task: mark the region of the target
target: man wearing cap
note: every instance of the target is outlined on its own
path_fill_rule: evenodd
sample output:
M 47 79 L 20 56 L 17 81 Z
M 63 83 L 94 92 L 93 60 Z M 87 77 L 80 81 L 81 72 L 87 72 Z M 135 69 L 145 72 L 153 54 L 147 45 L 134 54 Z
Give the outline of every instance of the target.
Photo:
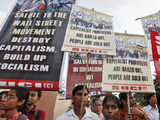
M 150 120 L 160 120 L 159 117 L 159 113 L 157 105 L 157 101 L 155 93 L 150 93 L 148 94 L 147 94 L 146 98 L 148 101 L 148 105 L 143 108 L 144 111 L 148 116 Z

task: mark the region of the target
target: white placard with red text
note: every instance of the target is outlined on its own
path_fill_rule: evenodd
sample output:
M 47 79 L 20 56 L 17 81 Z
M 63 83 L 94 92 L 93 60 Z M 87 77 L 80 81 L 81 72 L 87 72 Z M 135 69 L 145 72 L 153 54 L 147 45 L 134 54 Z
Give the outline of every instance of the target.
M 73 6 L 70 17 L 69 23 L 67 29 L 65 38 L 64 43 L 62 49 L 62 51 L 68 51 L 84 53 L 101 54 L 115 55 L 115 46 L 112 22 L 113 21 L 112 19 L 113 17 L 102 13 L 96 12 L 96 11 L 78 6 Z

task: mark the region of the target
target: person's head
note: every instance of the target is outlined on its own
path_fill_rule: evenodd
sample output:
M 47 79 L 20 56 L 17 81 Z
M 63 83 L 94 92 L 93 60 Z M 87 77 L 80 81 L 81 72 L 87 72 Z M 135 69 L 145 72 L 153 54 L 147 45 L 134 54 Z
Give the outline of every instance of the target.
M 6 97 L 8 93 L 8 91 L 1 91 L 0 94 L 0 100 L 6 98 Z
M 7 101 L 7 97 L 8 91 L 4 91 L 0 92 L 0 117 L 3 117 L 5 113 L 5 112 L 4 108 L 5 110 L 4 106 L 5 108 L 4 104 L 7 104 L 5 102 Z
M 72 91 L 72 100 L 73 106 L 81 107 L 81 104 L 83 101 L 84 105 L 83 103 L 84 106 L 82 107 L 85 107 L 88 101 L 88 88 L 87 87 L 82 85 L 79 85 L 75 87 Z
M 9 110 L 16 109 L 18 110 L 20 106 L 21 107 L 25 102 L 26 101 L 27 101 L 29 94 L 28 90 L 22 87 L 13 87 L 15 88 L 11 88 L 8 92 L 6 98 L 7 100 L 4 105 L 5 106 L 5 110 Z
M 109 95 L 105 96 L 105 97 L 103 101 L 103 111 L 102 111 L 105 118 L 108 119 L 106 118 L 110 119 L 114 119 L 117 114 L 118 114 L 119 110 L 119 99 L 114 95 Z
M 4 106 L 3 103 L 4 105 L 7 100 L 7 97 L 8 91 L 4 91 L 0 92 L 0 109 L 3 110 L 4 108 Z
M 156 96 L 155 93 L 148 93 L 146 96 L 147 101 L 148 99 L 148 105 L 149 103 L 152 107 L 156 107 L 155 106 L 157 102 Z
M 94 112 L 99 115 L 102 113 L 102 102 L 99 97 L 93 97 L 91 103 L 91 108 L 92 112 Z
M 37 103 L 40 99 L 42 95 L 42 92 L 38 90 L 30 90 L 29 93 L 29 98 L 27 102 L 27 105 L 36 105 Z
M 119 97 L 121 103 L 120 107 L 122 108 L 127 105 L 127 93 L 121 93 L 120 92 Z M 129 96 L 130 106 L 133 106 L 135 103 L 134 98 L 132 94 L 133 93 L 129 93 Z

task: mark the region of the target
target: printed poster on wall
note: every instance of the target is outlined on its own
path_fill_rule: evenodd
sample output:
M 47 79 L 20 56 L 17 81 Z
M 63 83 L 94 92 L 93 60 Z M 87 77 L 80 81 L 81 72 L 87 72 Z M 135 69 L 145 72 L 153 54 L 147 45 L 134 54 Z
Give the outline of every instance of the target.
M 151 40 L 150 35 L 150 31 L 149 30 L 151 29 L 158 32 L 159 34 L 160 32 L 160 12 L 157 13 L 143 17 L 141 18 L 141 22 L 143 26 L 143 28 L 146 38 L 148 41 L 148 47 L 150 60 L 152 60 L 153 59 L 152 54 Z
M 135 92 L 155 92 L 154 87 L 151 75 L 150 66 L 149 59 L 148 61 L 147 45 L 147 41 L 146 41 L 144 36 L 140 35 L 133 35 L 116 33 L 115 35 L 116 47 L 116 57 L 107 57 L 104 59 L 103 66 L 103 79 L 102 81 L 103 85 L 102 90 L 104 91 L 123 92 L 130 92 L 128 91 Z
M 155 69 L 157 74 L 159 86 L 160 84 L 160 34 L 158 32 L 151 30 L 150 31 L 151 36 L 152 50 L 153 58 Z
M 68 51 L 84 53 L 101 54 L 115 55 L 115 47 L 113 29 L 113 17 L 96 11 L 93 9 L 89 9 L 74 5 L 72 10 L 71 13 L 69 23 L 67 29 L 65 38 L 64 43 L 62 49 L 62 51 Z
M 94 95 L 98 95 L 103 94 L 101 90 L 102 86 L 102 80 L 103 62 L 103 57 L 100 55 L 96 55 L 92 54 L 89 58 L 88 63 L 88 72 L 86 77 L 87 63 L 87 55 L 85 54 L 75 53 L 71 52 L 69 56 L 69 62 L 68 73 L 66 87 L 66 98 L 71 98 L 72 94 L 72 91 L 75 86 L 80 85 L 84 83 L 84 80 L 86 80 L 86 84 L 88 89 L 89 89 L 89 93 L 91 96 Z
M 72 4 L 75 0 L 61 0 L 57 1 L 53 0 L 18 0 L 16 4 L 8 18 L 0 33 L 0 88 L 7 88 L 16 86 L 20 86 L 27 87 L 32 89 L 49 90 L 58 90 L 58 84 L 63 53 L 61 49 L 64 39 L 65 33 L 69 18 Z

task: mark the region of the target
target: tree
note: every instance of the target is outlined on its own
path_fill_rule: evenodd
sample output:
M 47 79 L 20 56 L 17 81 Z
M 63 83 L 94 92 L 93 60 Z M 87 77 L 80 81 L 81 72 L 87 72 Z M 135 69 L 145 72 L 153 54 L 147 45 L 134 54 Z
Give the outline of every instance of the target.
M 142 106 L 146 106 L 147 105 L 147 101 L 146 97 L 145 97 L 147 93 L 135 93 L 134 95 L 136 103 L 137 103 Z M 153 76 L 156 78 L 153 79 L 155 87 L 156 95 L 158 100 L 156 101 L 160 102 L 160 85 L 158 83 L 158 79 L 156 75 Z M 160 104 L 160 103 L 159 102 L 159 104 Z

